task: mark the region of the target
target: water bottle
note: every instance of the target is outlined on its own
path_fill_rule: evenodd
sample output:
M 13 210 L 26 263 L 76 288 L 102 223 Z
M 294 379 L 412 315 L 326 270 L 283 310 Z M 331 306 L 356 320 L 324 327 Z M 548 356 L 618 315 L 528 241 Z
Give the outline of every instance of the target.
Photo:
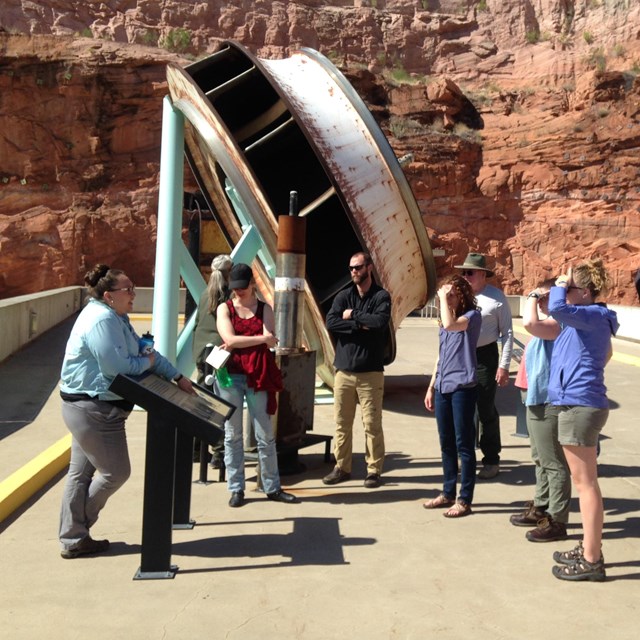
M 154 349 L 154 336 L 150 332 L 146 332 L 140 337 L 139 342 L 139 351 L 140 355 L 148 355 L 152 353 Z
M 220 368 L 216 370 L 216 377 L 219 384 L 221 388 L 228 388 L 232 386 L 233 382 L 225 366 Z

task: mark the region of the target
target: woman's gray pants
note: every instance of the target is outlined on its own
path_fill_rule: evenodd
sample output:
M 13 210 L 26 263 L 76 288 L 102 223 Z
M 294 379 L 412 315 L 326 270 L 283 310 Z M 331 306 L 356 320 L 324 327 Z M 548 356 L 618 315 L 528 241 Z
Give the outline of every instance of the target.
M 63 549 L 72 549 L 84 538 L 88 536 L 90 527 L 97 521 L 99 513 L 111 495 L 117 491 L 129 478 L 131 470 L 125 431 L 125 421 L 130 413 L 105 401 L 93 400 L 81 400 L 74 402 L 63 401 L 62 410 L 63 419 L 72 435 L 71 459 L 62 501 L 59 536 Z

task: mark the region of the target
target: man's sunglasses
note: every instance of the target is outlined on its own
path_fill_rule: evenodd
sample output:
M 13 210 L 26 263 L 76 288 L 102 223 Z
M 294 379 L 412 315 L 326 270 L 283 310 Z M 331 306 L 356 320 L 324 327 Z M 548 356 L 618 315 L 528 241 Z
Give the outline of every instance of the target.
M 363 263 L 364 264 L 354 265 L 349 265 L 349 271 L 354 271 L 358 272 L 363 269 L 366 265 Z

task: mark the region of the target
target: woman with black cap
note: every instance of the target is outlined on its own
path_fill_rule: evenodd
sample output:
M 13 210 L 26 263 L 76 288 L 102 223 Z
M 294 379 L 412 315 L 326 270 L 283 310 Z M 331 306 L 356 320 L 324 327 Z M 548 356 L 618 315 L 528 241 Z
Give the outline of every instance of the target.
M 232 267 L 229 277 L 229 288 L 232 292 L 231 299 L 220 305 L 217 311 L 218 331 L 224 342 L 224 347 L 232 352 L 226 366 L 232 381 L 232 386 L 223 389 L 216 381 L 216 393 L 237 407 L 235 411 L 225 425 L 225 463 L 231 497 L 228 506 L 237 507 L 243 506 L 245 486 L 242 407 L 245 400 L 253 422 L 258 448 L 258 458 L 262 487 L 270 500 L 289 503 L 298 502 L 295 496 L 282 490 L 279 475 L 274 431 L 269 414 L 274 413 L 275 407 L 269 407 L 270 402 L 275 401 L 275 392 L 282 390 L 281 376 L 270 348 L 275 347 L 278 341 L 273 334 L 275 323 L 272 307 L 257 299 L 252 270 L 248 265 L 240 263 Z

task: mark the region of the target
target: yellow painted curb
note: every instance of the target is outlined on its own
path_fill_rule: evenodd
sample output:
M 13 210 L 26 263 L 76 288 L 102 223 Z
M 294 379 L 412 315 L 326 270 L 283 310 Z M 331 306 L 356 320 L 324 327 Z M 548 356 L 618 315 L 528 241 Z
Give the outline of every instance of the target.
M 614 350 L 612 357 L 612 359 L 616 361 L 624 364 L 628 364 L 636 367 L 640 366 L 640 358 L 627 354 L 619 353 Z
M 6 479 L 0 483 L 0 522 L 4 520 L 68 465 L 70 460 L 71 438 L 69 434 L 40 454 Z

